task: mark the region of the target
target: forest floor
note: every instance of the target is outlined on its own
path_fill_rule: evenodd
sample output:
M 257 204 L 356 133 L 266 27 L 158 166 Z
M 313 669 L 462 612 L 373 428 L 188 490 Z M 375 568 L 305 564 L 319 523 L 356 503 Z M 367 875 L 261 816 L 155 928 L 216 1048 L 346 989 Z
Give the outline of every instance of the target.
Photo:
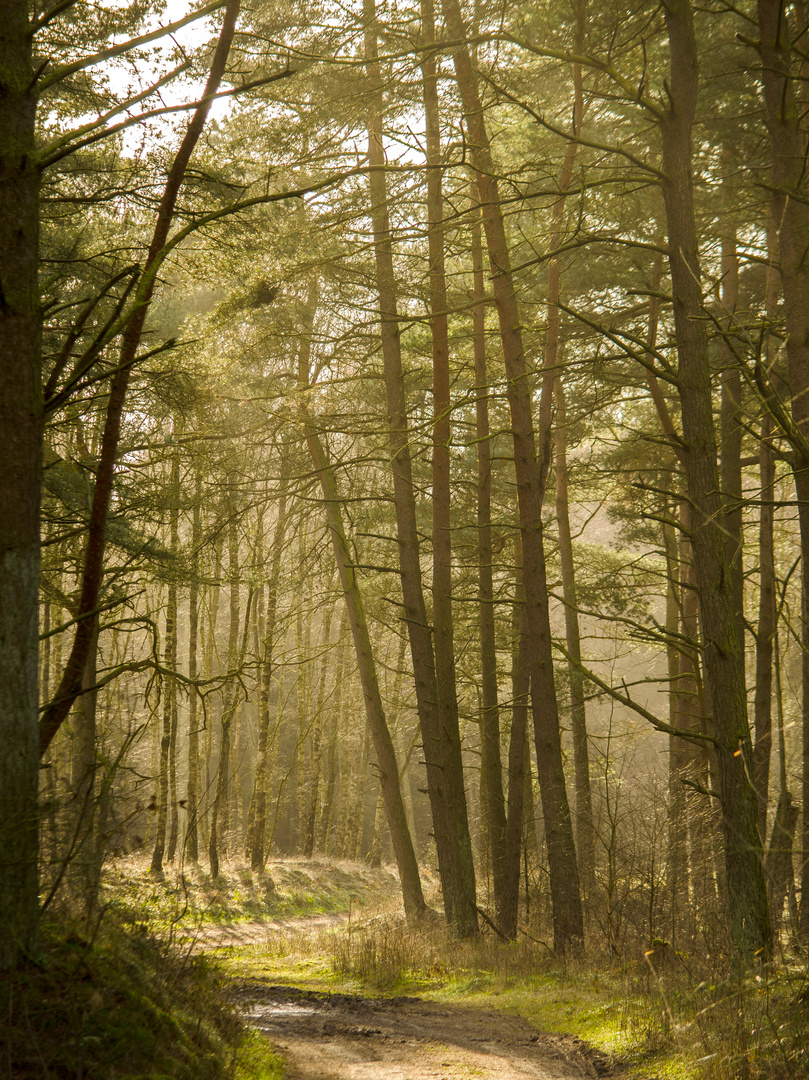
M 249 1022 L 269 1037 L 285 1062 L 287 1080 L 428 1080 L 434 1078 L 480 1077 L 484 1080 L 559 1080 L 616 1075 L 605 1056 L 571 1035 L 540 1034 L 524 1019 L 495 1011 L 445 1004 L 399 995 L 385 998 L 304 990 L 296 987 L 240 982 L 233 990 Z
M 660 955 L 640 937 L 617 958 L 595 953 L 560 962 L 542 942 L 542 923 L 531 920 L 531 934 L 505 946 L 487 931 L 471 941 L 450 941 L 437 910 L 414 926 L 403 918 L 397 877 L 390 868 L 317 858 L 286 858 L 269 864 L 267 875 L 255 875 L 236 864 L 225 864 L 216 884 L 200 866 L 153 877 L 144 859 L 117 860 L 107 872 L 107 897 L 135 914 L 189 955 L 203 952 L 222 981 L 222 989 L 254 1032 L 257 1066 L 239 1077 L 280 1077 L 277 1062 L 265 1067 L 277 1048 L 287 1080 L 428 1080 L 478 1076 L 482 1080 L 558 1080 L 603 1076 L 625 1080 L 809 1079 L 809 997 L 805 967 L 787 955 L 757 972 L 722 971 L 716 958 L 678 952 L 660 941 Z M 429 903 L 439 909 L 435 876 L 422 872 Z
M 324 859 L 289 858 L 269 863 L 266 876 L 256 877 L 235 864 L 224 866 L 217 884 L 199 867 L 171 873 L 156 881 L 143 859 L 133 858 L 114 862 L 106 877 L 109 894 L 140 900 L 154 922 L 162 923 L 177 942 L 205 952 L 228 977 L 229 994 L 248 1023 L 267 1038 L 284 1060 L 287 1080 L 426 1080 L 434 1078 L 478 1077 L 482 1080 L 549 1080 L 624 1075 L 609 1054 L 593 1047 L 576 1033 L 578 989 L 552 987 L 553 1003 L 546 994 L 549 1022 L 536 1007 L 541 996 L 525 991 L 524 979 L 538 958 L 547 967 L 547 950 L 537 948 L 526 966 L 525 950 L 515 951 L 517 966 L 510 981 L 518 993 L 503 996 L 503 980 L 489 968 L 488 952 L 463 959 L 457 951 L 458 970 L 449 970 L 443 921 L 436 914 L 414 929 L 403 922 L 398 880 L 389 868 Z M 607 998 L 595 993 L 598 1022 L 593 1026 L 592 999 L 583 1033 L 589 1037 L 600 1032 Z M 434 905 L 438 900 L 436 882 L 427 871 L 422 875 Z M 532 997 L 530 1019 L 518 1014 Z

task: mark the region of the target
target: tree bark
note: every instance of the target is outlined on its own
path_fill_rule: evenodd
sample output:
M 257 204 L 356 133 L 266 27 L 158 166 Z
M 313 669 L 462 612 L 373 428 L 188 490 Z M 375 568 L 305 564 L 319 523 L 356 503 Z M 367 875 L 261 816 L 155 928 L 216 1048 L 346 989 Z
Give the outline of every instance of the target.
M 546 375 L 540 409 L 544 422 L 541 430 L 542 446 L 539 458 L 535 444 L 529 376 L 525 360 L 519 314 L 496 178 L 476 77 L 469 54 L 458 0 L 441 0 L 448 33 L 455 44 L 452 50 L 456 79 L 463 106 L 470 158 L 477 178 L 502 340 L 512 432 L 523 557 L 523 571 L 531 660 L 531 694 L 537 764 L 546 833 L 553 912 L 555 949 L 561 953 L 583 940 L 583 918 L 573 830 L 564 777 L 557 699 L 555 691 L 541 511 L 548 460 L 552 382 Z
M 446 917 L 455 934 L 467 937 L 478 930 L 472 849 L 467 816 L 460 741 L 454 729 L 442 722 L 438 707 L 439 695 L 431 630 L 423 594 L 418 535 L 399 332 L 397 295 L 384 165 L 382 94 L 376 35 L 374 0 L 364 0 L 365 46 L 369 77 L 373 88 L 368 123 L 368 158 L 371 171 L 369 178 L 383 361 L 385 380 L 404 614 L 410 640 L 418 710 L 427 767 L 428 782 Z M 440 700 L 447 701 L 443 689 Z
M 162 874 L 165 849 L 168 818 L 171 811 L 173 823 L 172 830 L 175 847 L 177 834 L 176 825 L 177 806 L 176 793 L 176 769 L 174 773 L 174 785 L 171 784 L 173 766 L 172 743 L 176 746 L 176 686 L 171 674 L 163 678 L 163 704 L 158 787 L 158 804 L 155 846 L 150 867 L 150 873 Z M 177 582 L 172 575 L 167 588 L 168 594 L 165 620 L 164 663 L 167 673 L 176 671 L 177 662 Z M 170 496 L 170 539 L 169 544 L 172 560 L 176 560 L 179 547 L 178 525 L 179 521 L 179 457 L 175 449 L 172 457 L 169 487 Z M 167 858 L 173 859 L 173 849 Z M 169 571 L 174 574 L 174 567 Z
M 783 0 L 758 0 L 762 80 L 771 153 L 774 219 L 778 224 L 778 262 L 783 292 L 792 419 L 796 428 L 797 444 L 793 446 L 795 484 L 797 495 L 801 543 L 803 595 L 809 595 L 809 269 L 806 258 L 809 247 L 809 220 L 806 213 L 807 184 L 805 167 L 806 147 L 805 110 L 795 91 L 794 78 L 805 79 L 804 72 L 793 70 L 793 60 L 800 69 L 803 59 L 792 51 L 790 20 Z M 803 719 L 802 833 L 800 848 L 802 852 L 800 925 L 803 936 L 809 937 L 809 758 L 809 627 L 805 620 L 802 625 L 803 671 Z
M 507 817 L 502 775 L 493 574 L 493 556 L 491 514 L 492 466 L 488 401 L 489 397 L 485 329 L 485 282 L 480 222 L 476 218 L 472 227 L 473 307 L 472 311 L 476 398 L 477 508 L 478 582 L 481 668 L 481 773 L 486 835 L 491 861 L 496 920 L 500 929 L 510 938 L 516 936 L 516 908 L 509 898 Z M 519 891 L 519 828 L 516 839 L 518 847 L 516 891 Z
M 569 655 L 568 672 L 570 692 L 572 737 L 573 741 L 576 801 L 576 843 L 580 874 L 585 897 L 592 898 L 595 886 L 594 870 L 595 850 L 595 836 L 590 778 L 588 733 L 587 729 L 584 679 L 581 666 L 582 662 L 575 569 L 569 511 L 566 418 L 566 406 L 564 388 L 561 378 L 557 378 L 555 383 L 556 413 L 554 427 L 555 473 L 555 502 L 564 605 L 566 646 Z
M 196 683 L 198 676 L 199 596 L 199 550 L 201 542 L 201 474 L 198 468 L 195 473 L 194 501 L 192 511 L 190 562 L 188 658 L 189 698 L 188 771 L 186 794 L 187 822 L 185 844 L 185 853 L 191 864 L 197 864 L 199 856 L 199 831 L 198 824 L 199 802 L 199 767 L 198 692 Z
M 308 349 L 301 349 L 298 386 L 300 396 L 298 413 L 314 468 L 321 486 L 325 514 L 347 610 L 363 692 L 368 729 L 374 744 L 380 785 L 401 883 L 405 913 L 409 917 L 419 916 L 426 908 L 416 858 L 408 826 L 402 797 L 395 751 L 386 720 L 377 678 L 375 662 L 360 589 L 342 520 L 341 504 L 333 468 L 329 463 L 324 446 L 308 412 L 304 397 L 309 381 Z
M 253 797 L 254 807 L 251 817 L 251 831 L 248 837 L 248 851 L 252 870 L 258 872 L 264 869 L 266 858 L 265 842 L 266 828 L 267 794 L 270 716 L 270 693 L 272 684 L 281 560 L 287 529 L 287 495 L 288 481 L 286 463 L 283 468 L 275 529 L 271 550 L 261 659 L 258 710 L 258 742 Z
M 212 805 L 209 853 L 211 876 L 214 880 L 218 877 L 220 864 L 219 858 L 220 848 L 227 848 L 229 824 L 229 798 L 232 740 L 232 724 L 238 702 L 238 682 L 236 674 L 239 663 L 240 594 L 238 528 L 235 506 L 230 504 L 229 541 L 229 560 L 228 571 L 230 582 L 229 594 L 230 598 L 228 653 L 228 669 L 229 677 L 226 687 L 220 727 L 220 745 L 215 797 Z M 231 488 L 235 490 L 235 478 L 231 474 L 230 481 Z M 245 616 L 245 641 L 247 627 L 248 611 Z
M 40 534 L 40 500 L 43 448 L 43 416 L 41 382 L 41 323 L 38 275 L 39 243 L 39 184 L 34 135 L 36 94 L 26 0 L 11 0 L 4 6 L 0 50 L 3 91 L 0 95 L 0 286 L 0 484 L 3 511 L 0 515 L 0 744 L 0 908 L 0 970 L 8 970 L 36 948 L 38 909 L 38 673 Z
M 750 780 L 753 766 L 747 711 L 743 653 L 739 638 L 733 582 L 721 522 L 723 518 L 711 393 L 711 381 L 692 190 L 692 132 L 698 92 L 697 48 L 690 0 L 673 0 L 664 8 L 670 47 L 670 107 L 660 120 L 663 150 L 663 192 L 668 227 L 675 330 L 678 349 L 678 391 L 681 405 L 684 459 L 688 495 L 692 510 L 691 535 L 698 589 L 703 654 L 712 707 L 716 759 L 722 812 L 731 936 L 738 958 L 746 963 L 771 952 L 772 938 L 757 821 L 756 795 Z

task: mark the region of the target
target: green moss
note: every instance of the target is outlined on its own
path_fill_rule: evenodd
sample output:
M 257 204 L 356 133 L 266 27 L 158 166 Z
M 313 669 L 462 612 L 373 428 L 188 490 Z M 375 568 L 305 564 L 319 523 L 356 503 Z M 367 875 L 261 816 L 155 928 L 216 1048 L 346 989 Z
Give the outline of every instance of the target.
M 61 923 L 44 927 L 41 957 L 0 984 L 0 1009 L 5 1020 L 0 1033 L 0 1059 L 10 1064 L 10 1074 L 22 1080 L 35 1077 L 66 1078 L 80 1076 L 87 1080 L 121 1080 L 140 1077 L 170 1080 L 216 1080 L 227 1076 L 244 1030 L 240 1020 L 223 998 L 221 977 L 204 958 L 192 958 L 154 937 L 142 924 L 106 918 L 93 940 L 87 940 Z

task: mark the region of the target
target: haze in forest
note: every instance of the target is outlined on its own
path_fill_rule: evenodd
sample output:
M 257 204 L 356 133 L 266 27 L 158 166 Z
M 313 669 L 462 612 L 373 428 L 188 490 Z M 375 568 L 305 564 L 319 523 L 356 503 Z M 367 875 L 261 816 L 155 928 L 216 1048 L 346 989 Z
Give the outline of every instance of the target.
M 407 934 L 440 922 L 450 942 L 539 943 L 559 963 L 639 963 L 711 964 L 741 980 L 783 970 L 786 987 L 803 978 L 809 919 L 809 220 L 804 4 L 616 4 L 290 0 L 7 3 L 0 42 L 0 554 L 0 926 L 0 969 L 11 977 L 77 926 L 101 926 L 128 873 L 164 888 L 173 875 L 222 893 L 237 874 L 272 907 L 271 861 L 321 859 L 395 870 Z

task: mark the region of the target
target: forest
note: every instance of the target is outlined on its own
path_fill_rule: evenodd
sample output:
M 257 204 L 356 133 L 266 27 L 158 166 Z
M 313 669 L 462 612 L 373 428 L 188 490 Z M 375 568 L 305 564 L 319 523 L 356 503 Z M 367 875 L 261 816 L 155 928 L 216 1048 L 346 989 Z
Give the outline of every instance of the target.
M 809 362 L 809 6 L 780 0 L 521 0 L 4 0 L 0 47 L 0 1009 L 8 1018 L 2 1056 L 13 1076 L 187 1076 L 173 1066 L 58 1064 L 22 1046 L 21 986 L 44 980 L 39 1011 L 114 923 L 113 954 L 147 933 L 164 966 L 179 963 L 158 917 L 126 908 L 127 877 L 160 898 L 197 885 L 220 898 L 246 889 L 272 906 L 285 866 L 395 875 L 390 921 L 365 942 L 442 941 L 444 974 L 455 956 L 524 956 L 555 971 L 638 970 L 656 1010 L 660 1049 L 677 1041 L 673 985 L 708 986 L 734 1018 L 765 993 L 769 1035 L 705 1058 L 668 1076 L 809 1076 Z M 187 997 L 221 992 L 203 961 Z

